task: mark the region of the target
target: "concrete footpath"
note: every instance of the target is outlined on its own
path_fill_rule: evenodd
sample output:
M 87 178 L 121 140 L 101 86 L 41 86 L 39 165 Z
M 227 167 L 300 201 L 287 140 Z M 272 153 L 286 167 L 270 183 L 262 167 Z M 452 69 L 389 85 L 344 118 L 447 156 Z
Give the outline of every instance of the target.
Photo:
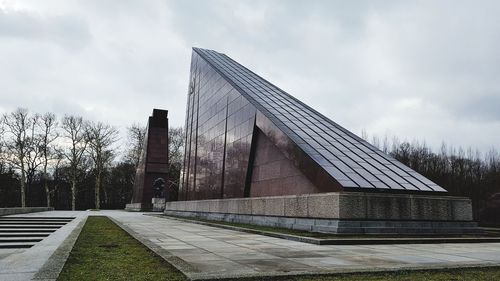
M 56 280 L 88 215 L 103 215 L 109 217 L 128 232 L 179 269 L 191 280 L 236 277 L 294 275 L 301 274 L 323 274 L 347 272 L 386 271 L 405 269 L 458 268 L 476 266 L 487 266 L 500 265 L 500 243 L 454 244 L 424 244 L 374 245 L 315 245 L 186 222 L 172 219 L 149 216 L 139 213 L 120 211 L 79 212 L 61 211 L 38 213 L 4 217 L 9 219 L 3 225 L 9 225 L 17 221 L 22 224 L 25 219 L 31 226 L 33 221 L 44 220 L 43 224 L 56 224 L 48 220 L 56 221 L 71 217 L 71 221 L 59 227 L 28 248 L 8 249 L 0 249 L 0 280 Z
M 107 215 L 146 245 L 171 262 L 192 280 L 200 280 L 208 278 L 291 275 L 302 274 L 323 274 L 345 272 L 383 271 L 405 269 L 457 268 L 476 266 L 485 266 L 500 265 L 500 243 L 454 244 L 424 244 L 376 245 L 315 245 L 203 225 L 121 211 L 101 211 L 101 215 Z

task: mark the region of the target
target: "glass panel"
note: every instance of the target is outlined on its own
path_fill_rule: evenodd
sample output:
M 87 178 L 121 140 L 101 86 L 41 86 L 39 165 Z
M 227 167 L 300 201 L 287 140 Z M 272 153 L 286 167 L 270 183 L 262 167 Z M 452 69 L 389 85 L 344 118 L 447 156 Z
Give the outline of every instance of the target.
M 210 50 L 194 49 L 191 66 L 191 74 L 186 123 L 186 153 L 183 170 L 183 184 L 189 192 L 192 187 L 195 193 L 199 192 L 196 187 L 224 185 L 220 189 L 220 193 L 232 198 L 241 195 L 243 183 L 237 187 L 236 181 L 242 179 L 245 172 L 243 166 L 248 162 L 250 145 L 247 139 L 252 133 L 255 115 L 258 109 L 294 146 L 293 150 L 300 149 L 304 155 L 316 156 L 310 159 L 346 187 L 366 187 L 414 190 L 414 189 L 444 191 L 437 185 L 376 148 L 280 89 L 266 81 L 225 55 Z M 216 137 L 224 134 L 225 152 L 205 145 Z M 208 171 L 209 166 L 217 166 L 225 170 Z M 331 172 L 332 167 L 341 173 Z M 234 160 L 242 158 L 242 163 Z M 253 104 L 246 108 L 247 103 Z M 347 172 L 349 180 L 345 179 Z

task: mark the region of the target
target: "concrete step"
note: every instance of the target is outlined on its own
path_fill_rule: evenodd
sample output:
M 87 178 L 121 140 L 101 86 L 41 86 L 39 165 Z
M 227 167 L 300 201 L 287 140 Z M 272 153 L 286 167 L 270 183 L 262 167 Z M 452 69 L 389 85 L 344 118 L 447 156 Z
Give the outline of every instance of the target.
M 60 222 L 42 221 L 0 221 L 0 225 L 42 225 L 58 225 L 62 226 L 68 223 L 64 222 Z
M 50 235 L 50 233 L 36 232 L 31 233 L 27 232 L 20 232 L 2 233 L 0 231 L 0 239 L 6 237 L 46 237 Z
M 38 232 L 50 233 L 54 232 L 58 229 L 49 229 L 31 228 L 2 228 L 4 229 L 0 229 L 0 233 L 12 233 L 27 232 L 31 232 L 40 233 Z
M 10 220 L 0 220 L 0 224 L 18 223 L 22 223 L 47 224 L 66 224 L 72 221 L 58 220 L 16 220 L 8 219 Z
M 479 234 L 484 232 L 478 228 L 465 228 L 467 227 L 459 228 L 444 227 L 438 228 L 430 228 L 424 227 L 420 228 L 414 227 L 314 227 L 313 230 L 315 231 L 327 233 L 334 233 L 373 234 L 418 234 L 422 235 L 443 234 Z
M 57 229 L 63 226 L 55 225 L 33 225 L 25 226 L 27 225 L 8 224 L 5 225 L 0 225 L 0 231 L 1 233 L 2 229 L 16 229 L 20 228 L 39 229 Z
M 3 216 L 5 217 L 0 217 L 0 220 L 12 220 L 10 219 L 17 220 L 21 219 L 24 220 L 68 220 L 70 221 L 74 219 L 76 217 L 40 217 L 22 216 L 11 216 L 7 217 Z
M 0 217 L 0 249 L 8 249 L 29 248 L 35 245 L 36 243 L 41 241 L 55 231 L 73 220 L 76 217 L 41 217 L 19 216 L 12 216 L 10 217 Z
M 1 243 L 0 245 L 0 249 L 7 249 L 24 248 L 31 248 L 36 243 L 28 243 L 16 242 L 13 242 L 9 243 Z
M 0 220 L 7 220 L 12 219 L 19 220 L 17 219 L 24 220 L 72 220 L 75 218 L 73 217 L 39 217 L 21 216 L 2 216 L 1 218 L 0 216 Z
M 39 241 L 43 240 L 44 237 L 12 237 L 4 238 L 6 237 L 1 238 L 0 236 L 0 245 L 10 243 L 17 242 L 22 243 L 39 242 Z

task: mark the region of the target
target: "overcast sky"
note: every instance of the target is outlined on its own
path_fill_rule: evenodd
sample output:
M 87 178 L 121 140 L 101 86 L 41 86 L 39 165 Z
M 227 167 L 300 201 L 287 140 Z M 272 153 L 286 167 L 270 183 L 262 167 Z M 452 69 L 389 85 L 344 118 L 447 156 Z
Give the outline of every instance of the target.
M 455 145 L 478 147 L 483 152 L 492 147 L 500 148 L 500 1 L 178 1 L 106 0 L 84 1 L 12 1 L 0 0 L 0 114 L 22 106 L 36 112 L 52 111 L 59 115 L 76 114 L 91 120 L 104 120 L 123 129 L 133 122 L 145 122 L 153 108 L 169 109 L 170 125 L 179 126 L 184 124 L 191 52 L 193 46 L 212 49 L 226 54 L 358 135 L 364 129 L 370 134 L 397 136 L 403 139 L 424 139 L 435 148 L 443 141 Z

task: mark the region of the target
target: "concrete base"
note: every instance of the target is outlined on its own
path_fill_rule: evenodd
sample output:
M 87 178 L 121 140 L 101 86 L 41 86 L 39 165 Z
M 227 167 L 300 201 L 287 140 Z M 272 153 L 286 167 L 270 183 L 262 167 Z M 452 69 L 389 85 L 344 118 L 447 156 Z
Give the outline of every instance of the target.
M 155 212 L 163 212 L 165 209 L 165 204 L 166 202 L 165 198 L 152 198 L 152 211 Z
M 0 208 L 0 216 L 12 215 L 19 214 L 31 213 L 36 212 L 52 211 L 55 209 L 51 207 L 27 207 L 23 208 L 19 207 L 17 208 Z
M 476 233 L 480 231 L 472 220 L 472 206 L 469 198 L 448 196 L 428 195 L 396 194 L 345 192 L 329 193 L 289 196 L 189 201 L 166 202 L 164 213 L 168 215 L 195 217 L 206 219 L 253 224 L 332 233 L 407 233 Z
M 375 221 L 324 219 L 313 219 L 282 217 L 243 215 L 215 213 L 197 212 L 187 212 L 165 211 L 164 214 L 173 216 L 184 217 L 199 218 L 207 220 L 249 224 L 284 228 L 324 233 L 341 234 L 443 234 L 469 234 L 482 232 L 477 226 L 476 222 L 450 222 L 428 221 Z
M 126 204 L 125 210 L 127 211 L 138 212 L 147 212 L 151 211 L 156 212 L 163 212 L 165 208 L 165 199 L 163 198 L 152 198 L 152 203 L 148 204 L 140 203 L 134 203 Z
M 126 204 L 125 210 L 127 211 L 138 212 L 151 211 L 152 209 L 152 204 L 134 203 L 129 203 L 131 204 Z

